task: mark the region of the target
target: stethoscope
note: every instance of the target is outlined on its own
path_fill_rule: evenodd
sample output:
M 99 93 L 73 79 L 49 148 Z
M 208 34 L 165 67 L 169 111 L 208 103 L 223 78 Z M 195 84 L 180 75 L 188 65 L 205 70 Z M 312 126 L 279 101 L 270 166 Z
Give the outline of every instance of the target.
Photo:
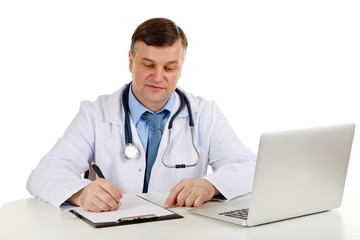
M 197 165 L 200 159 L 200 155 L 195 145 L 194 140 L 194 124 L 193 120 L 191 107 L 189 102 L 187 98 L 182 91 L 176 88 L 176 92 L 180 98 L 180 106 L 176 113 L 172 117 L 169 122 L 168 127 L 169 132 L 168 137 L 167 146 L 162 156 L 162 163 L 165 167 L 172 168 L 180 168 L 193 167 Z M 189 118 L 189 125 L 191 132 L 192 145 L 196 153 L 198 158 L 196 162 L 192 164 L 181 164 L 169 165 L 165 163 L 164 158 L 170 145 L 171 133 L 172 128 L 174 119 L 178 116 L 183 109 L 186 104 L 188 112 Z M 124 154 L 125 158 L 130 159 L 138 158 L 139 151 L 137 147 L 133 145 L 131 127 L 129 117 L 129 105 L 128 101 L 129 97 L 129 91 L 132 83 L 128 84 L 123 93 L 122 96 L 123 105 L 125 113 L 125 141 L 126 145 L 125 147 Z

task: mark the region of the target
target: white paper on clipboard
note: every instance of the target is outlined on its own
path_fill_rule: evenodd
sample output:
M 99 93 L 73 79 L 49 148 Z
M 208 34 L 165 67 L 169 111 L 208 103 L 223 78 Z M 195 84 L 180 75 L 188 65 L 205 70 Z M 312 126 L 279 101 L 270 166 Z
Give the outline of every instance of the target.
M 173 212 L 155 204 L 139 196 L 130 194 L 124 194 L 121 200 L 121 205 L 118 210 L 111 211 L 105 212 L 95 212 L 87 211 L 79 207 L 72 207 L 67 210 L 73 210 L 82 216 L 94 223 L 98 223 L 115 222 L 121 219 L 132 217 L 142 216 L 149 215 L 156 215 L 157 217 L 161 217 L 175 214 Z

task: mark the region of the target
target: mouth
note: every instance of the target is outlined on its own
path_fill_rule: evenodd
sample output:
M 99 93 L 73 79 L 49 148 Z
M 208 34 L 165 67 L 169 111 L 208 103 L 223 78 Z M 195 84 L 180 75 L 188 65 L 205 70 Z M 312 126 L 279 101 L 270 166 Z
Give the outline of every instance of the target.
M 163 87 L 154 85 L 147 85 L 148 87 L 156 91 L 162 90 L 166 88 Z

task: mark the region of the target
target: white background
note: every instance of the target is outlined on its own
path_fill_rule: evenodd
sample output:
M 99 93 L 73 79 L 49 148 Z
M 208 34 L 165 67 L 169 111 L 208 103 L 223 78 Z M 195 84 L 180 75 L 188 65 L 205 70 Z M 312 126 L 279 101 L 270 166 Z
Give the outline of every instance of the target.
M 30 197 L 25 188 L 26 181 L 30 172 L 61 136 L 76 113 L 82 100 L 95 100 L 98 95 L 113 93 L 131 78 L 128 68 L 128 52 L 132 33 L 141 22 L 153 17 L 168 17 L 177 23 L 185 32 L 189 41 L 188 53 L 179 85 L 192 93 L 217 102 L 243 142 L 256 152 L 260 135 L 265 131 L 307 127 L 348 122 L 360 123 L 360 96 L 358 82 L 360 77 L 360 5 L 358 1 L 335 0 L 263 1 L 209 1 L 168 1 L 124 1 L 64 0 L 60 1 L 38 0 L 27 1 L 0 0 L 0 188 L 0 206 L 10 201 Z M 359 191 L 356 181 L 359 170 L 359 136 L 355 135 L 347 182 L 346 191 Z

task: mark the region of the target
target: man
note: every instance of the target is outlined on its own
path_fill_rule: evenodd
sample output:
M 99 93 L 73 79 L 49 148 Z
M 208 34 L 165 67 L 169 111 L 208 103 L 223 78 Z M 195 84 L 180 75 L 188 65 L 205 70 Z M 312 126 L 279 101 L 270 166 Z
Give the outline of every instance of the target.
M 213 197 L 220 194 L 229 199 L 251 192 L 255 163 L 255 155 L 241 143 L 234 133 L 229 124 L 215 103 L 184 93 L 190 103 L 194 122 L 193 133 L 189 125 L 189 115 L 186 106 L 175 118 L 169 144 L 167 140 L 170 133 L 166 130 L 170 120 L 180 106 L 180 96 L 175 90 L 180 77 L 188 43 L 184 32 L 169 19 L 155 18 L 142 23 L 134 32 L 129 53 L 129 68 L 132 75 L 132 83 L 109 96 L 101 96 L 94 102 L 83 101 L 79 112 L 68 128 L 64 135 L 33 171 L 28 180 L 27 187 L 30 193 L 45 200 L 58 207 L 66 201 L 91 211 L 107 211 L 119 208 L 119 202 L 123 193 L 160 192 L 170 192 L 165 204 L 166 209 L 173 206 L 199 206 Z M 125 140 L 124 119 L 127 114 L 130 114 L 133 143 L 138 149 L 139 153 L 133 160 L 124 158 Z M 87 170 L 91 162 L 95 162 L 103 172 L 106 179 L 99 178 L 92 182 L 79 176 Z M 130 96 L 124 98 L 128 104 L 129 112 L 124 111 L 122 95 L 126 93 Z M 191 165 L 185 168 L 174 168 L 168 167 L 175 164 Z M 150 119 L 155 116 L 159 119 L 159 127 Z M 210 163 L 214 172 L 207 175 L 207 167 Z M 161 141 L 156 143 L 155 136 L 160 136 Z

